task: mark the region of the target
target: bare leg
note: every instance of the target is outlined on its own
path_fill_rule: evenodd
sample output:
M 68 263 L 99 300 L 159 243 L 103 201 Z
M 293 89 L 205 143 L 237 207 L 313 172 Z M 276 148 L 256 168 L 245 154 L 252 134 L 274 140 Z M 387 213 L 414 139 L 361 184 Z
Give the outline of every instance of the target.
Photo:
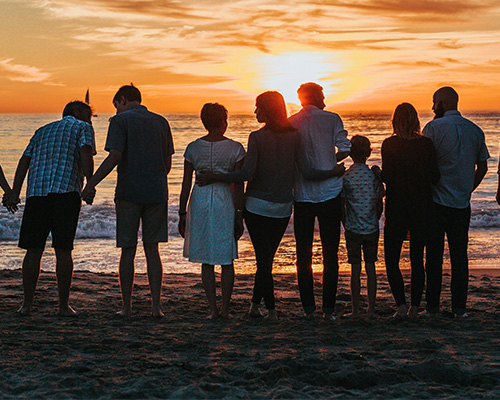
M 360 284 L 361 264 L 351 264 L 351 294 L 352 308 L 352 312 L 351 316 L 356 318 L 359 314 L 360 290 Z
M 365 262 L 365 269 L 367 276 L 367 283 L 368 305 L 368 309 L 367 314 L 370 319 L 375 316 L 376 293 L 377 291 L 377 279 L 376 274 L 375 263 L 371 263 Z
M 163 268 L 158 248 L 158 243 L 143 243 L 147 264 L 148 277 L 152 299 L 151 315 L 156 318 L 162 318 L 164 315 L 161 309 L 161 295 L 163 276 Z
M 62 249 L 55 248 L 56 258 L 56 273 L 59 298 L 59 315 L 64 316 L 76 316 L 77 314 L 71 307 L 69 304 L 69 296 L 73 273 L 73 267 L 72 250 Z
M 278 318 L 278 314 L 276 308 L 273 308 L 268 310 L 268 319 L 272 321 L 276 321 L 280 318 Z
M 119 276 L 122 298 L 122 310 L 118 314 L 125 317 L 131 316 L 132 300 L 132 294 L 134 282 L 134 262 L 137 246 L 132 246 L 134 247 L 122 248 L 122 249 L 119 267 Z
M 216 285 L 215 280 L 214 265 L 202 264 L 202 280 L 205 291 L 207 298 L 210 310 L 210 319 L 214 319 L 218 318 L 219 314 L 217 307 L 216 300 Z
M 230 302 L 233 289 L 234 281 L 234 268 L 233 263 L 229 265 L 225 265 L 221 266 L 222 270 L 221 278 L 222 296 L 222 305 L 221 314 L 223 318 L 229 318 L 229 314 Z
M 40 270 L 40 264 L 44 249 L 28 249 L 24 258 L 22 268 L 23 282 L 24 298 L 22 306 L 18 309 L 18 313 L 25 316 L 30 315 L 32 308 L 36 286 L 38 281 Z

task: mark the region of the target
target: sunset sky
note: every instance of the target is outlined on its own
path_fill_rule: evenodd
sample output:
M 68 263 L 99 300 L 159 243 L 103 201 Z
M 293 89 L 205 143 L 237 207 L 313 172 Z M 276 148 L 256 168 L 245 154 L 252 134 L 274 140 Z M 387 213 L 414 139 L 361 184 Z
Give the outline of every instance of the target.
M 433 91 L 444 85 L 455 86 L 461 97 L 460 108 L 465 110 L 500 110 L 500 1 L 496 0 L 329 0 L 187 0 L 183 1 L 165 0 L 0 0 L 0 112 L 60 112 L 67 101 L 82 98 L 89 86 L 92 104 L 97 113 L 113 111 L 111 97 L 121 85 L 132 82 L 142 91 L 144 102 L 150 109 L 163 112 L 198 111 L 205 102 L 216 101 L 223 103 L 232 111 L 253 111 L 255 95 L 266 90 L 280 90 L 289 103 L 296 103 L 296 89 L 302 82 L 315 81 L 324 87 L 329 110 L 391 110 L 402 101 L 412 102 L 419 110 L 429 110 Z

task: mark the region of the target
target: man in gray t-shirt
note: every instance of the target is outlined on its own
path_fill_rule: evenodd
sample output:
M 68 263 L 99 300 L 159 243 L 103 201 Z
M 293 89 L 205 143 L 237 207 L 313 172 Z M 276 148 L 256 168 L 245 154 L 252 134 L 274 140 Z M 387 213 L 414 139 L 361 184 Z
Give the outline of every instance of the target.
M 172 156 L 174 152 L 171 132 L 167 120 L 159 115 L 148 111 L 146 107 L 141 105 L 141 93 L 135 86 L 131 85 L 121 87 L 114 97 L 113 102 L 118 114 L 111 119 L 105 148 L 109 153 L 95 174 L 89 181 L 82 194 L 84 200 L 92 202 L 95 195 L 95 186 L 102 180 L 117 166 L 118 177 L 115 191 L 117 246 L 122 249 L 119 269 L 119 273 L 123 305 L 119 314 L 126 317 L 131 316 L 131 305 L 134 276 L 134 261 L 136 252 L 139 225 L 142 221 L 142 237 L 147 264 L 148 276 L 152 297 L 152 317 L 163 317 L 160 304 L 163 271 L 157 243 L 168 241 L 168 214 L 167 203 L 168 199 L 167 176 L 171 168 Z
M 441 179 L 432 191 L 437 222 L 437 230 L 435 239 L 429 241 L 427 248 L 427 270 L 426 309 L 428 313 L 438 313 L 441 288 L 444 245 L 444 236 L 446 232 L 449 247 L 452 275 L 451 283 L 452 303 L 452 312 L 457 316 L 465 315 L 468 281 L 468 258 L 467 254 L 468 234 L 471 213 L 470 202 L 471 194 L 481 182 L 487 171 L 487 160 L 489 156 L 483 131 L 476 125 L 462 116 L 458 110 L 458 95 L 452 87 L 444 87 L 435 92 L 433 99 L 433 110 L 437 117 L 425 126 L 423 134 L 432 140 L 436 149 Z

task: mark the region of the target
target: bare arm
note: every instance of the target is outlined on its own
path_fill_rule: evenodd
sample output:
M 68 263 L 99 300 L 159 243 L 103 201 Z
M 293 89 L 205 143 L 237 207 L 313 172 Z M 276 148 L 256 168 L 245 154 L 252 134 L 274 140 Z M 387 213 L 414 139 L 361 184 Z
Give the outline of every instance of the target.
M 473 191 L 477 188 L 483 179 L 486 174 L 488 169 L 487 165 L 487 161 L 486 160 L 477 163 L 475 172 L 474 181 Z
M 91 146 L 86 145 L 81 147 L 80 152 L 80 157 L 82 170 L 86 180 L 88 182 L 92 176 L 94 171 L 94 166 L 93 155 L 94 151 Z
M 86 185 L 82 193 L 82 197 L 88 204 L 92 204 L 96 192 L 95 188 L 115 167 L 121 160 L 122 156 L 122 152 L 115 150 L 110 150 L 109 154 L 105 160 L 102 163 L 94 175 L 88 180 Z
M 336 158 L 337 162 L 339 162 L 346 158 L 349 155 L 350 151 L 340 151 L 336 153 Z
M 184 172 L 182 184 L 181 189 L 179 209 L 179 217 L 178 230 L 180 235 L 184 238 L 185 236 L 186 218 L 187 208 L 187 204 L 191 190 L 192 184 L 192 178 L 194 170 L 193 164 L 185 160 L 184 163 Z
M 235 237 L 237 241 L 242 235 L 244 231 L 243 222 L 243 209 L 245 204 L 244 189 L 244 182 L 239 182 L 234 184 L 234 190 L 235 208 L 236 212 L 235 217 Z M 243 164 L 244 164 L 244 160 L 240 160 L 235 166 L 234 170 L 240 170 Z
M 24 155 L 19 160 L 15 175 L 14 180 L 12 191 L 10 196 L 8 200 L 5 204 L 9 211 L 14 212 L 18 210 L 17 206 L 20 202 L 20 194 L 22 187 L 24 181 L 28 172 L 31 159 L 32 158 L 28 156 Z
M 167 174 L 171 171 L 172 163 L 172 157 L 170 154 L 165 161 L 165 166 L 166 174 L 169 175 Z
M 6 179 L 3 171 L 0 165 L 0 185 L 6 194 L 10 195 L 11 191 L 10 185 L 8 183 Z
M 496 196 L 496 200 L 499 205 L 500 205 L 500 173 L 498 176 L 498 184 Z

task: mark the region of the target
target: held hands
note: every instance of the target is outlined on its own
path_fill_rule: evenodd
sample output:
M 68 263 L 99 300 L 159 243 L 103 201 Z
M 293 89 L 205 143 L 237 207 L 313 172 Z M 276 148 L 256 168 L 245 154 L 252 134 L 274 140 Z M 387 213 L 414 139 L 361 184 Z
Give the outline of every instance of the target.
M 88 205 L 92 205 L 96 194 L 96 190 L 95 187 L 93 187 L 86 185 L 83 191 L 82 192 L 82 198 Z
M 2 199 L 2 204 L 7 208 L 9 212 L 14 213 L 18 210 L 18 205 L 21 201 L 18 195 L 12 191 L 8 192 L 5 192 Z

